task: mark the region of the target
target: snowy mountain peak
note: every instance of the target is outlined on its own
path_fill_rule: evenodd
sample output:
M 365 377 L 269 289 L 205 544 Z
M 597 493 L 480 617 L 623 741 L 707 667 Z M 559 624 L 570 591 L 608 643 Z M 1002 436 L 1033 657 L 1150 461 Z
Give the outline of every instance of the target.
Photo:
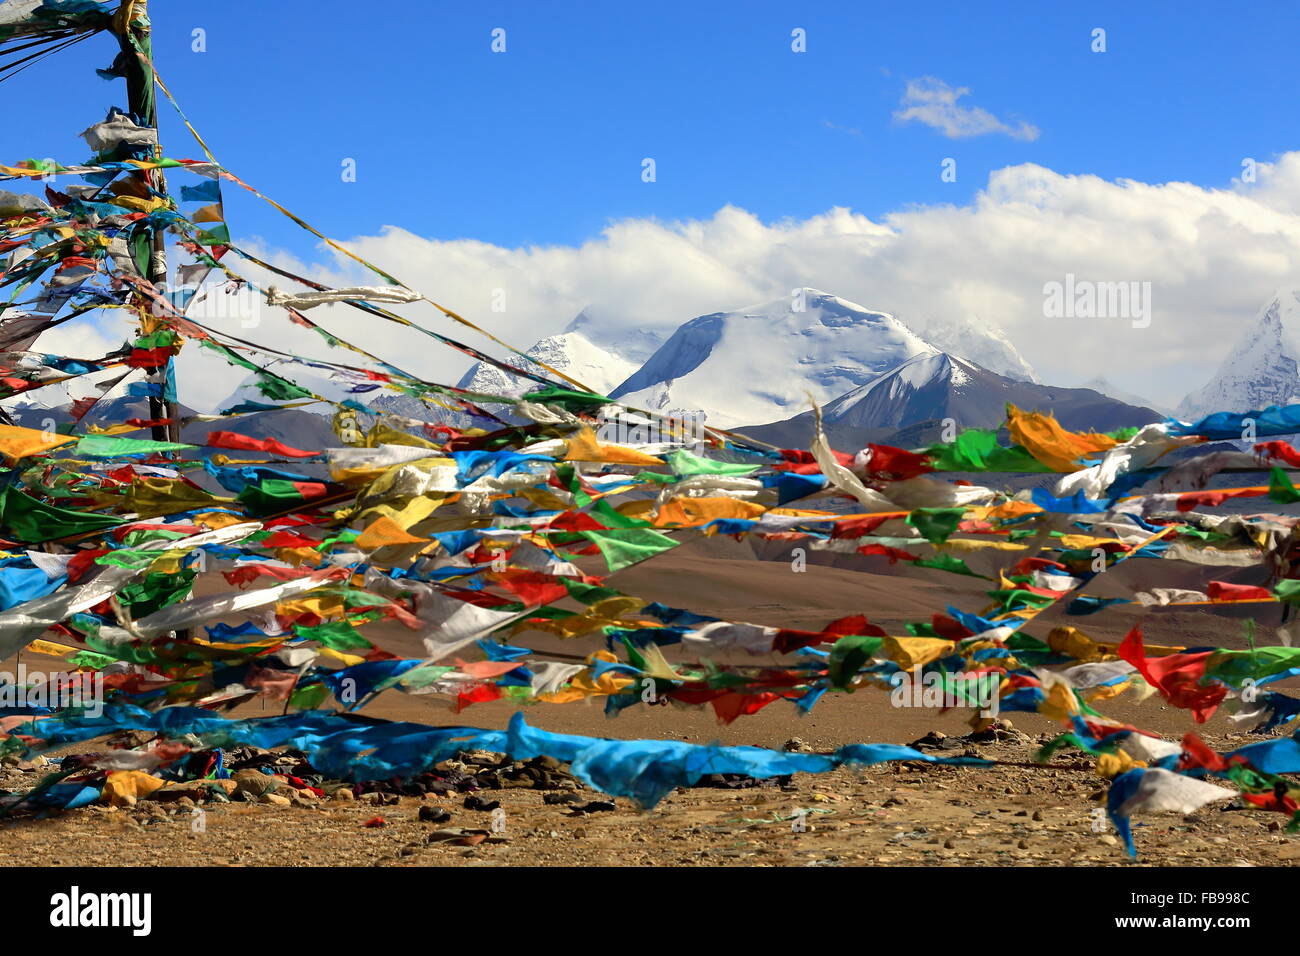
M 792 295 L 734 311 L 698 316 L 679 327 L 642 367 L 609 394 L 630 406 L 653 409 L 705 410 L 712 426 L 725 427 L 779 420 L 807 409 L 809 397 L 822 404 L 871 380 L 916 355 L 934 355 L 939 351 L 890 315 L 814 289 L 803 289 Z
M 1188 395 L 1178 407 L 1178 416 L 1187 421 L 1220 411 L 1244 412 L 1276 405 L 1285 405 L 1300 400 L 1300 289 L 1285 288 L 1279 290 L 1260 311 L 1254 321 L 1247 325 L 1216 373 L 1206 385 Z
M 870 381 L 824 405 L 822 414 L 827 435 L 845 448 L 861 447 L 863 442 L 874 441 L 913 447 L 942 439 L 949 423 L 963 427 L 998 428 L 1004 419 L 1007 402 L 1023 408 L 1052 412 L 1066 429 L 1109 429 L 1150 423 L 1162 417 L 1150 409 L 1134 407 L 1087 389 L 1054 387 L 1014 380 L 947 353 L 918 354 Z M 813 413 L 804 412 L 789 419 L 743 430 L 745 434 L 789 448 L 806 447 L 813 433 Z
M 897 428 L 923 418 L 940 418 L 949 416 L 952 407 L 979 376 L 989 373 L 964 360 L 943 352 L 915 355 L 898 366 L 827 404 L 823 412 L 828 421 Z
M 623 359 L 639 364 L 645 361 L 665 340 L 662 332 L 643 328 L 627 329 L 620 323 L 608 320 L 597 307 L 589 306 L 584 309 L 563 329 L 562 333 L 578 333 L 590 343 Z
M 913 324 L 912 328 L 929 342 L 944 351 L 962 358 L 979 366 L 1016 380 L 1036 383 L 1040 381 L 1034 371 L 1002 329 L 992 323 L 973 316 L 966 316 L 958 320 L 947 322 L 931 321 L 925 325 Z
M 584 332 L 574 328 L 572 323 L 569 330 L 544 338 L 527 350 L 526 354 L 568 375 L 597 392 L 606 393 L 636 370 L 638 361 L 596 344 Z M 532 380 L 510 374 L 495 366 L 480 362 L 471 367 L 457 385 L 474 392 L 510 396 L 518 396 L 539 386 Z M 504 358 L 505 364 L 545 375 L 544 371 L 515 354 Z

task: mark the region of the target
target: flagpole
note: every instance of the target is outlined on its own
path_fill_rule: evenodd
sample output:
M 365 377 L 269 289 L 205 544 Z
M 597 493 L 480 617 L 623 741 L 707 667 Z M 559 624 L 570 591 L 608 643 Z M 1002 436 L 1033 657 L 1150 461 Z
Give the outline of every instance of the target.
M 155 157 L 161 159 L 162 153 L 158 130 L 150 23 L 148 17 L 148 0 L 123 0 L 112 24 L 122 50 L 128 93 L 128 110 L 139 124 L 155 131 Z M 168 419 L 167 424 L 151 426 L 154 441 L 180 442 L 180 426 L 176 403 L 165 398 L 166 366 L 154 366 L 147 369 L 150 379 L 161 382 L 165 393 L 149 396 L 150 419 Z M 150 254 L 146 278 L 160 291 L 165 291 L 168 278 L 164 226 L 155 222 L 150 239 Z M 160 168 L 141 172 L 145 182 L 160 196 L 166 196 L 166 182 Z M 190 629 L 184 628 L 175 632 L 178 639 L 189 639 Z
M 123 56 L 128 92 L 128 110 L 139 125 L 155 131 L 155 156 L 161 156 L 161 146 L 157 138 L 158 126 L 152 62 L 151 32 L 148 17 L 148 0 L 124 0 L 113 23 Z M 149 400 L 151 420 L 168 419 L 168 424 L 152 426 L 153 440 L 177 442 L 181 439 L 176 403 L 160 395 L 150 395 Z M 150 255 L 146 278 L 160 291 L 165 290 L 168 278 L 165 244 L 165 232 L 162 224 L 153 224 L 150 240 Z M 142 171 L 143 180 L 159 195 L 166 195 L 165 179 L 160 169 Z M 147 369 L 151 380 L 165 384 L 166 366 L 154 366 Z

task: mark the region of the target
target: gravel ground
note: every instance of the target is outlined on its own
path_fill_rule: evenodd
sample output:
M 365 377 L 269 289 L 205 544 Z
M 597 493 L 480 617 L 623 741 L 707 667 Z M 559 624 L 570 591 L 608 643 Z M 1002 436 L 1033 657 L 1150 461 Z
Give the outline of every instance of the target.
M 1093 809 L 1103 806 L 1104 782 L 1062 754 L 1050 768 L 963 768 L 908 764 L 842 771 L 735 789 L 704 787 L 676 791 L 649 813 L 568 782 L 560 791 L 516 788 L 480 791 L 475 796 L 500 803 L 504 815 L 464 808 L 465 794 L 416 797 L 374 795 L 278 798 L 274 803 L 141 801 L 132 808 L 96 806 L 45 817 L 15 817 L 0 824 L 0 851 L 11 865 L 362 866 L 668 866 L 1045 865 L 1120 866 L 1290 865 L 1300 860 L 1300 840 L 1285 833 L 1283 815 L 1233 808 L 1233 802 L 1209 806 L 1192 817 L 1155 813 L 1135 820 L 1139 859 L 1130 862 L 1112 831 L 1095 832 Z M 979 755 L 1007 761 L 1032 761 L 1035 742 L 1016 740 L 977 747 Z M 40 772 L 9 769 L 0 778 L 0 786 L 17 789 L 38 779 Z M 482 831 L 475 846 L 438 841 L 451 827 Z M 571 805 L 544 803 L 547 795 L 579 804 L 613 802 L 613 809 L 578 814 Z M 431 823 L 420 819 L 421 809 L 446 808 L 451 819 Z M 802 809 L 804 829 L 800 833 L 796 815 Z

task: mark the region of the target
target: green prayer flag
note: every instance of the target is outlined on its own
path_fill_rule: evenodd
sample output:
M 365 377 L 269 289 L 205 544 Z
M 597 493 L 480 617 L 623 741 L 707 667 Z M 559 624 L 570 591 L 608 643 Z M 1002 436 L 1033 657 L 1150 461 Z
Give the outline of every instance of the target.
M 978 574 L 971 569 L 963 560 L 942 552 L 930 559 L 922 559 L 914 562 L 915 566 L 931 568 L 959 574 L 987 579 L 987 576 Z
M 329 695 L 329 689 L 322 683 L 316 683 L 297 687 L 290 693 L 289 706 L 296 711 L 318 709 Z
M 589 606 L 609 598 L 622 596 L 622 592 L 615 589 L 591 585 L 566 577 L 560 577 L 559 582 L 567 588 L 570 596 L 582 603 Z
M 286 379 L 268 372 L 259 371 L 256 386 L 261 394 L 268 398 L 278 401 L 283 401 L 301 398 L 312 397 L 312 392 Z
M 961 508 L 918 508 L 908 514 L 906 522 L 917 529 L 926 540 L 933 544 L 944 542 L 957 528 L 966 510 Z
M 336 621 L 314 626 L 295 626 L 294 631 L 297 636 L 304 639 L 315 641 L 325 646 L 338 651 L 367 650 L 374 646 L 363 637 L 355 627 L 346 621 Z
M 246 505 L 253 514 L 266 514 L 290 509 L 307 500 L 295 482 L 286 479 L 268 478 L 257 483 L 245 486 L 236 497 L 239 502 Z
M 605 498 L 598 500 L 591 510 L 608 528 L 625 528 L 652 527 L 651 522 L 641 519 L 634 518 L 624 515 L 616 510 Z
M 849 682 L 861 668 L 880 649 L 883 639 L 877 636 L 857 635 L 847 635 L 837 640 L 830 651 L 829 660 L 829 677 L 833 686 L 839 689 L 849 689 Z
M 740 463 L 727 463 L 698 456 L 684 449 L 677 449 L 664 457 L 676 476 L 685 477 L 705 475 L 744 476 L 756 470 L 757 466 Z
M 571 412 L 588 411 L 609 404 L 611 399 L 600 395 L 560 386 L 551 386 L 538 389 L 523 395 L 523 399 L 534 403 L 557 406 Z
M 580 478 L 574 466 L 569 464 L 557 464 L 555 471 L 557 478 L 573 496 L 574 504 L 581 508 L 591 504 L 592 498 L 582 487 Z
M 164 442 L 104 435 L 87 435 L 80 438 L 73 453 L 77 456 L 101 458 L 111 458 L 167 452 L 194 450 L 197 446 L 181 443 Z
M 998 445 L 996 431 L 989 429 L 966 429 L 953 442 L 934 445 L 923 452 L 933 460 L 936 471 L 1052 472 L 1051 468 L 1037 461 L 1022 446 L 1003 447 Z
M 113 528 L 124 522 L 116 517 L 61 508 L 47 504 L 12 487 L 6 487 L 0 494 L 0 536 L 27 543 L 39 543 Z
M 1270 471 L 1269 497 L 1272 501 L 1285 504 L 1295 503 L 1300 500 L 1300 492 L 1297 491 L 1286 473 L 1282 468 L 1275 466 Z
M 666 535 L 648 528 L 634 527 L 605 530 L 590 530 L 579 532 L 582 537 L 596 544 L 606 561 L 609 572 L 615 572 L 678 546 L 679 542 Z
M 1300 600 L 1300 579 L 1285 579 L 1277 581 L 1273 589 L 1273 593 L 1277 595 L 1282 601 L 1293 601 Z

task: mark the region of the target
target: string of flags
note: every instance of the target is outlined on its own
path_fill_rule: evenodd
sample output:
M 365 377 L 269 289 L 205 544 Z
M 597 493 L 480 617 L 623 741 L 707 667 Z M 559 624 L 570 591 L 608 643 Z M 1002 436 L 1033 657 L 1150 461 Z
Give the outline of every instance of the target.
M 1290 606 L 1300 600 L 1297 516 L 1212 510 L 1240 498 L 1294 504 L 1300 405 L 1101 433 L 1069 432 L 1049 414 L 1009 406 L 1001 429 L 970 429 L 928 448 L 833 449 L 819 423 L 808 449 L 782 449 L 618 403 L 539 363 L 518 367 L 389 310 L 426 297 L 361 259 L 382 284 L 333 289 L 263 262 L 233 240 L 221 196 L 224 183 L 258 192 L 217 162 L 189 122 L 207 160 L 164 159 L 154 131 L 116 110 L 82 134 L 92 155 L 81 165 L 29 159 L 0 166 L 0 178 L 40 186 L 41 194 L 0 192 L 0 399 L 86 378 L 104 393 L 176 402 L 175 356 L 192 344 L 253 375 L 260 398 L 205 415 L 86 424 L 98 397 L 74 401 L 71 420 L 55 430 L 0 424 L 0 658 L 26 651 L 61 660 L 82 698 L 69 706 L 0 686 L 0 757 L 20 757 L 130 729 L 154 735 L 148 744 L 108 751 L 53 775 L 30 793 L 0 796 L 0 809 L 81 807 L 166 774 L 196 747 L 295 746 L 322 772 L 357 781 L 412 776 L 464 749 L 563 760 L 589 786 L 651 806 L 712 772 L 764 777 L 894 761 L 988 765 L 891 744 L 849 744 L 828 755 L 547 733 L 515 715 L 506 731 L 378 720 L 363 713 L 381 694 L 415 694 L 458 715 L 488 700 L 544 709 L 594 699 L 609 716 L 645 706 L 709 707 L 724 724 L 774 705 L 807 714 L 825 695 L 890 690 L 901 674 L 931 675 L 944 687 L 971 671 L 988 678 L 997 712 L 1039 713 L 1062 726 L 1040 759 L 1069 747 L 1088 755 L 1111 784 L 1107 811 L 1131 854 L 1133 814 L 1195 808 L 1232 796 L 1300 823 L 1300 739 L 1294 733 L 1300 701 L 1272 685 L 1300 674 L 1300 646 L 1251 642 L 1247 650 L 1148 642 L 1140 626 L 1116 643 L 1089 637 L 1089 620 L 1110 608 Z M 931 617 L 887 630 L 861 612 L 806 629 L 728 620 L 643 599 L 619 587 L 619 572 L 705 536 L 784 543 L 983 582 L 981 606 L 936 608 Z M 531 384 L 522 396 L 477 393 L 415 376 L 304 314 L 330 302 L 409 327 Z M 311 361 L 211 328 L 190 311 L 210 290 L 235 285 L 263 297 L 269 315 L 316 332 L 341 360 Z M 115 352 L 94 358 L 48 355 L 34 348 L 44 331 L 90 312 L 125 315 L 140 331 Z M 221 426 L 290 408 L 334 405 L 333 441 L 316 448 Z M 1203 586 L 1097 593 L 1099 578 L 1130 559 L 1202 566 Z M 57 30 L 105 30 L 103 4 L 50 1 L 0 6 L 0 42 L 36 29 L 10 12 L 59 12 Z M 1188 711 L 1190 732 L 1177 743 L 1102 714 L 1120 696 Z M 1245 727 L 1274 735 L 1224 754 L 1209 748 L 1193 730 L 1224 706 Z M 153 236 L 164 232 L 180 260 L 170 286 L 152 279 Z M 417 398 L 430 417 L 395 416 L 372 402 L 377 393 Z M 299 368 L 347 385 L 349 398 L 325 397 L 293 379 Z M 283 714 L 235 720 L 221 713 L 256 698 L 282 703 Z M 141 437 L 160 424 L 212 427 L 191 442 Z M 387 626 L 405 627 L 424 654 L 406 657 L 384 646 Z M 1217 474 L 1267 472 L 1266 485 L 1211 489 Z M 234 268 L 245 261 L 293 285 L 261 287 Z M 1239 567 L 1265 568 L 1258 586 L 1218 579 Z M 528 646 L 537 634 L 573 643 L 566 654 Z M 180 186 L 163 193 L 141 174 L 165 169 Z M 1044 628 L 1036 622 L 1050 608 L 1079 623 Z M 1035 476 L 1036 487 L 1013 491 L 998 475 Z M 974 726 L 987 727 L 989 701 L 976 701 Z M 472 322 L 443 308 L 448 319 L 500 342 Z M 451 425 L 438 409 L 475 423 Z

